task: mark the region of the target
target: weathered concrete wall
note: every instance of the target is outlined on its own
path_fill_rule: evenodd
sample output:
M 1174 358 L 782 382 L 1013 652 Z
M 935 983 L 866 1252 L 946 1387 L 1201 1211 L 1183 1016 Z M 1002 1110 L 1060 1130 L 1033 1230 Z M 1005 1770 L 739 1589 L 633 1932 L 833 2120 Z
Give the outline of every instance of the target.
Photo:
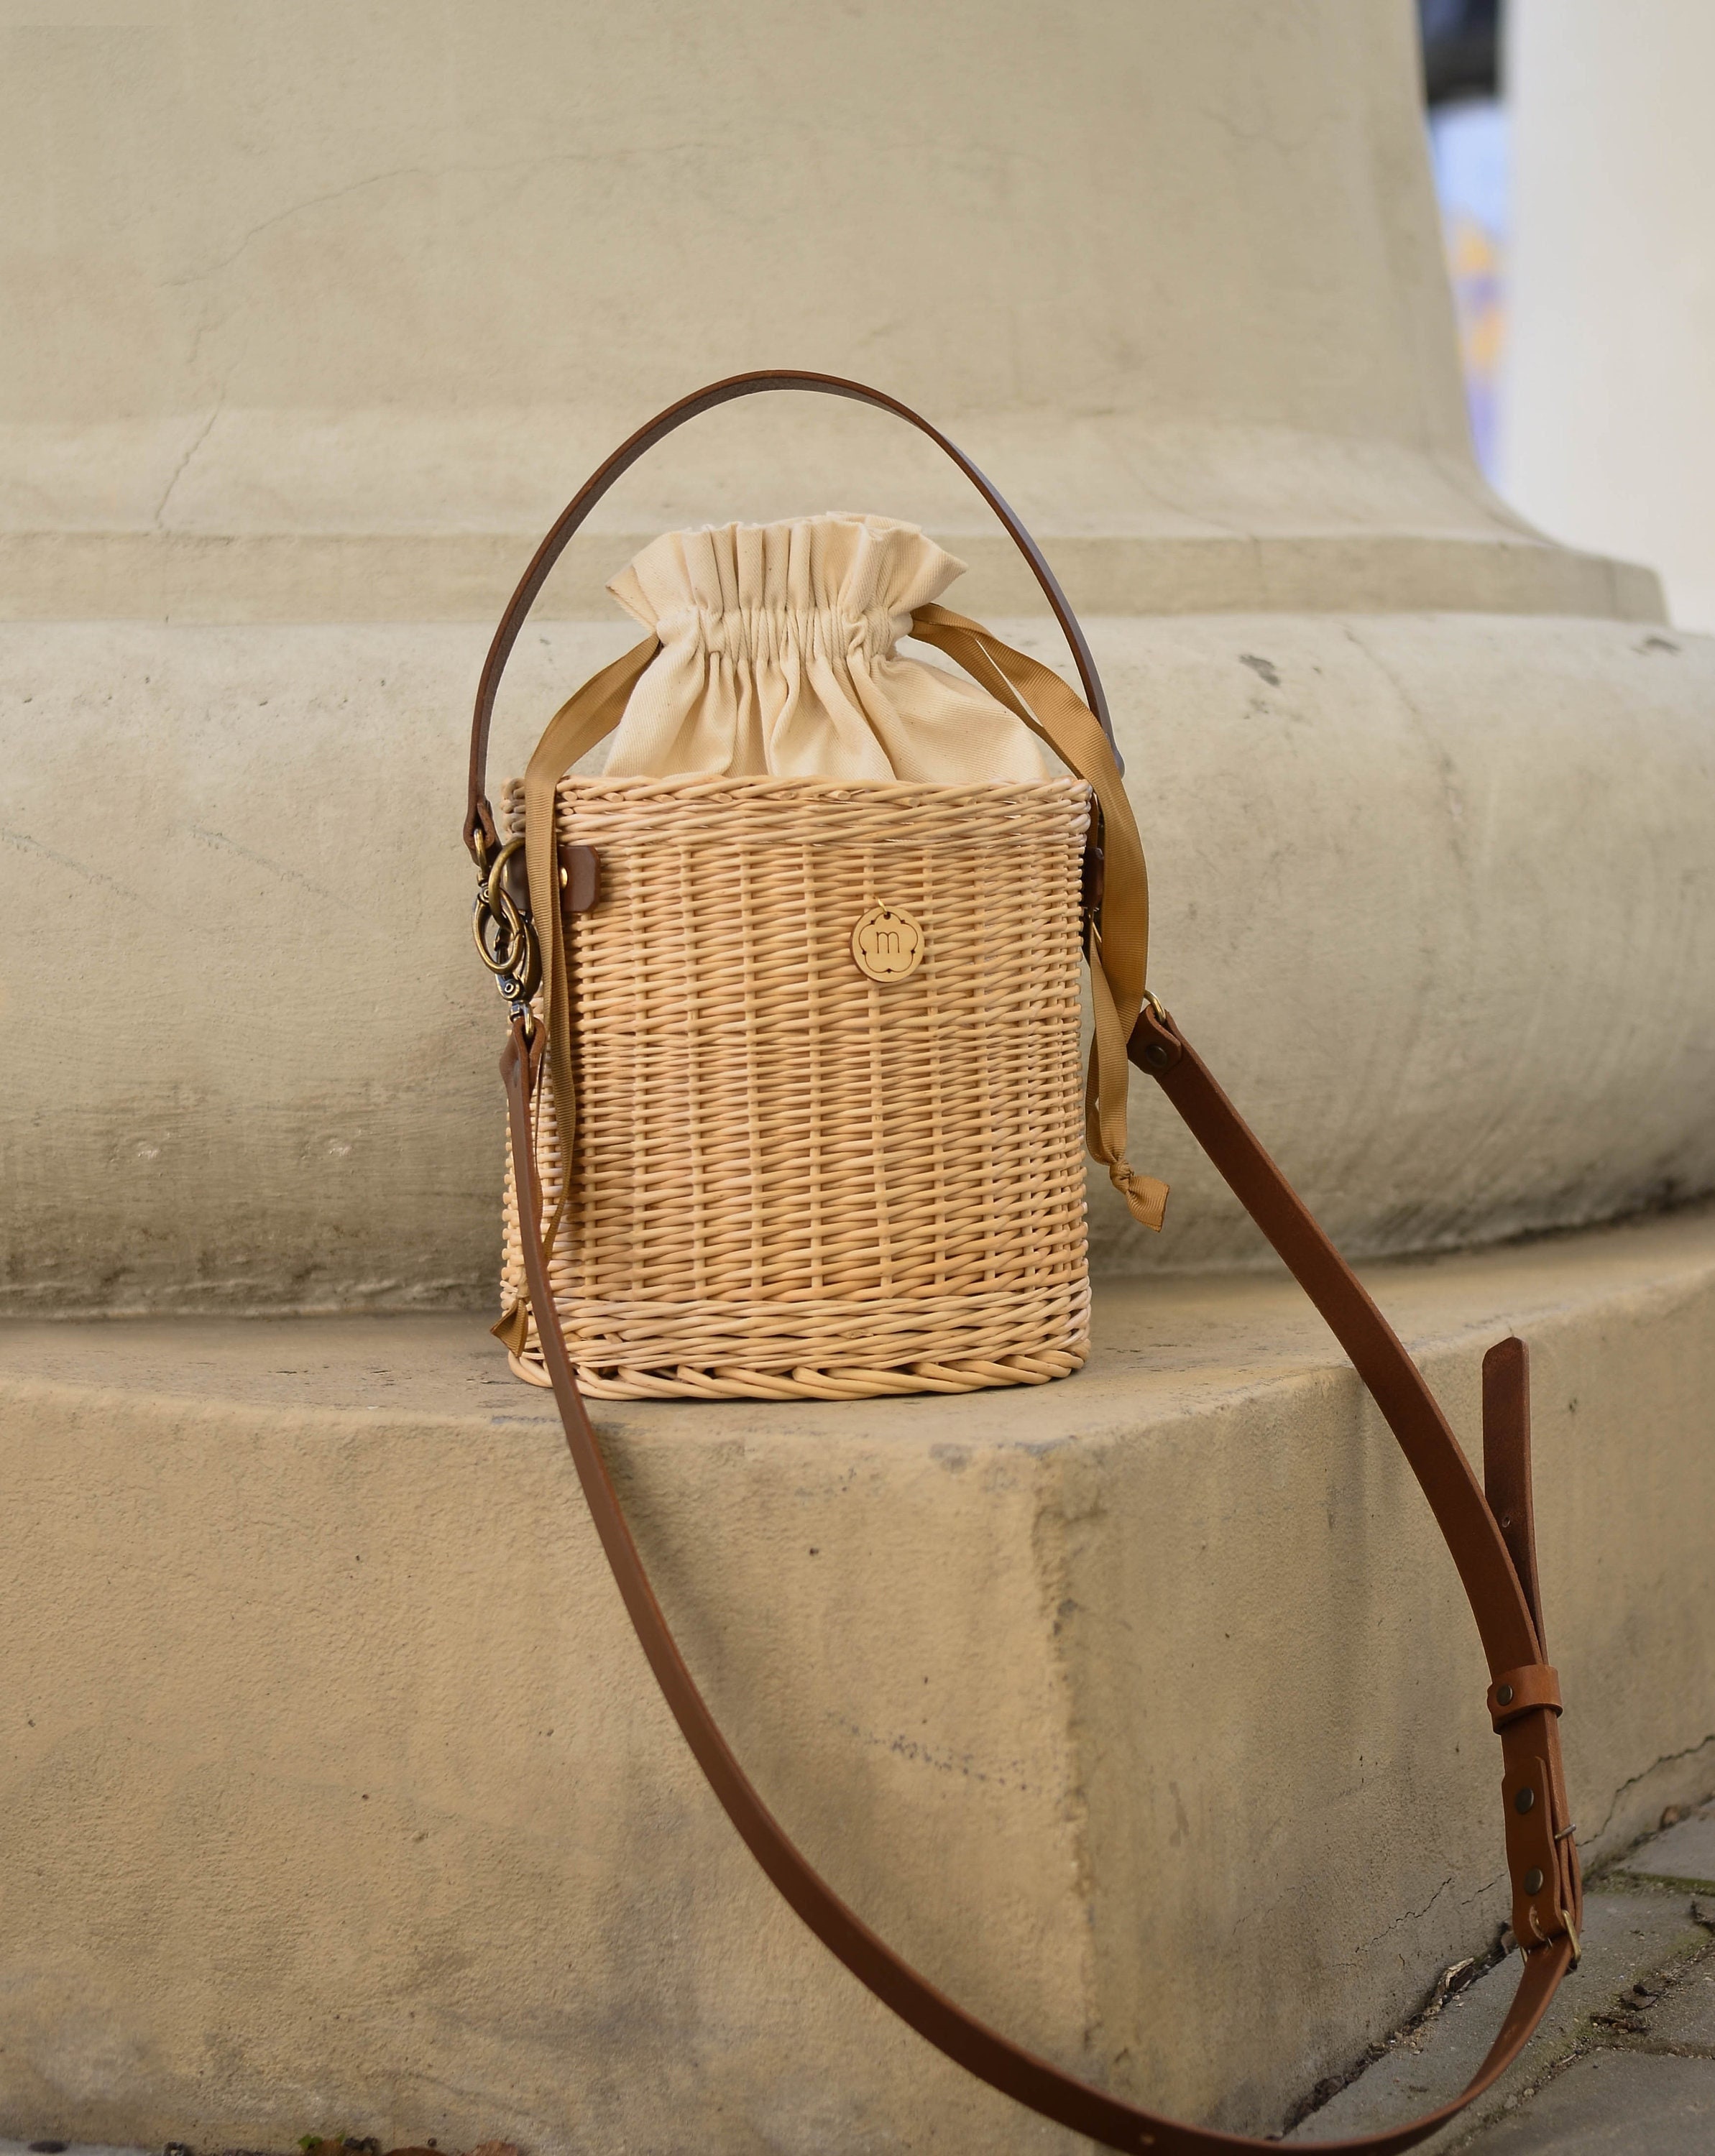
M 326 5 L 270 10 L 140 4 L 128 23 L 40 23 L 8 29 L 0 162 L 0 265 L 15 303 L 0 329 L 8 530 L 16 534 L 296 540 L 299 552 L 344 536 L 537 535 L 583 472 L 645 414 L 701 381 L 768 362 L 865 371 L 955 428 L 1050 532 L 1226 538 L 1384 531 L 1528 543 L 1471 466 L 1430 184 L 1420 136 L 1411 9 L 1337 1 L 1285 13 L 1260 0 L 1138 0 L 1050 19 L 1027 5 L 949 0 L 931 38 L 901 0 L 840 14 L 762 0 L 737 18 L 680 7 Z M 652 532 L 684 517 L 795 512 L 856 475 L 957 529 L 984 528 L 960 481 L 876 418 L 786 407 L 715 418 L 629 483 L 607 528 Z M 116 552 L 111 605 L 133 613 L 136 547 Z M 424 575 L 403 618 L 434 618 L 439 594 Z
M 0 1329 L 0 1404 L 13 1559 L 0 1586 L 14 1673 L 0 1767 L 0 1958 L 8 1996 L 0 2131 L 265 2146 L 329 2123 L 401 2141 L 511 2134 L 537 2150 L 857 2151 L 929 2142 L 1037 2151 L 1071 2143 L 982 2091 L 873 2006 L 777 1902 L 702 1788 L 630 1638 L 546 1404 L 509 1379 L 475 1322 L 449 1319 Z M 855 1905 L 958 1996 L 1059 2059 L 1181 2111 L 1258 2130 L 1415 2005 L 1436 1969 L 1491 1943 L 1505 1913 L 1497 1766 L 1476 1640 L 1445 1553 L 1390 1439 L 1295 1289 L 1260 1280 L 1107 1286 L 1088 1372 L 1044 1391 L 884 1405 L 613 1409 L 602 1424 L 672 1622 L 763 1793 Z M 1481 1350 L 1512 1325 L 1533 1343 L 1542 1565 L 1551 1649 L 1565 1680 L 1568 1769 L 1587 1857 L 1616 1850 L 1661 1810 L 1715 1786 L 1709 1518 L 1715 1513 L 1715 1229 L 1707 1215 L 1382 1274 L 1375 1282 L 1475 1449 Z
M 137 7 L 124 24 L 9 29 L 0 141 L 0 265 L 19 302 L 0 327 L 0 604 L 18 618 L 0 631 L 0 909 L 32 930 L 0 943 L 0 1308 L 28 1311 L 424 1307 L 485 1303 L 496 1264 L 496 1004 L 465 944 L 470 880 L 456 850 L 462 728 L 487 626 L 545 524 L 592 462 L 663 399 L 726 370 L 776 360 L 859 372 L 923 403 L 1019 501 L 1093 619 L 1153 869 L 1158 988 L 1194 1024 L 1338 1233 L 1364 1251 L 1422 1248 L 1594 1219 L 1714 1183 L 1715 654 L 1662 630 L 1651 575 L 1544 543 L 1493 500 L 1471 463 L 1417 100 L 1409 6 L 1134 3 L 1047 24 L 1029 8 L 954 8 L 930 40 L 901 6 L 829 19 L 773 1 L 716 31 L 692 10 L 363 10 Z M 863 501 L 929 521 L 973 562 L 958 599 L 1050 650 L 1025 586 L 958 475 L 880 415 L 793 398 L 713 414 L 627 478 L 521 652 L 496 767 L 516 770 L 544 716 L 619 636 L 601 581 L 664 523 Z M 1179 1191 L 1164 1240 L 1137 1233 L 1096 1178 L 1096 1261 L 1116 1270 L 1248 1262 L 1256 1241 L 1174 1133 L 1158 1148 Z

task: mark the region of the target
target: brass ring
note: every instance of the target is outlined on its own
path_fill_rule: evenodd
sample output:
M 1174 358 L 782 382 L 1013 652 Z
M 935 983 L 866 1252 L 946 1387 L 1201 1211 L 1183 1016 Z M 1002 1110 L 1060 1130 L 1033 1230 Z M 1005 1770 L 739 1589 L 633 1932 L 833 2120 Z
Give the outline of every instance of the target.
M 480 925 L 485 916 L 501 925 L 503 915 L 510 941 L 514 940 L 521 921 L 516 908 L 506 891 L 502 880 L 504 870 L 526 842 L 521 834 L 506 843 L 480 880 L 476 901 L 476 919 Z M 476 931 L 479 947 L 485 950 L 485 962 L 489 963 L 480 925 Z
M 524 833 L 521 829 L 516 839 L 509 839 L 487 866 L 487 875 L 482 879 L 490 891 L 494 891 L 494 880 L 514 855 L 524 853 Z

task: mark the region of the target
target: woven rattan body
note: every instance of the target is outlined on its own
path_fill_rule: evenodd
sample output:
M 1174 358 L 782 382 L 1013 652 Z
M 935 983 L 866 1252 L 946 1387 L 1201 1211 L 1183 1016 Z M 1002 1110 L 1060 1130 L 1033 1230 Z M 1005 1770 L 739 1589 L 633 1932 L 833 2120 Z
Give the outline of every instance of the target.
M 964 786 L 697 777 L 562 780 L 557 792 L 557 837 L 598 852 L 599 902 L 565 919 L 578 1113 L 570 1188 L 551 1256 L 550 1279 L 581 1386 L 608 1397 L 851 1398 L 1041 1382 L 1076 1370 L 1086 1356 L 1089 1315 L 1080 1057 L 1081 872 L 1092 795 L 1081 780 Z M 853 930 L 879 904 L 922 926 L 922 959 L 905 978 L 870 979 L 854 957 Z M 564 1178 L 551 1087 L 537 1092 L 537 1159 L 552 1211 Z M 524 1285 L 515 1182 L 508 1162 L 505 1289 L 513 1301 Z M 535 1327 L 514 1367 L 545 1383 Z M 521 829 L 521 791 L 505 794 L 503 823 Z

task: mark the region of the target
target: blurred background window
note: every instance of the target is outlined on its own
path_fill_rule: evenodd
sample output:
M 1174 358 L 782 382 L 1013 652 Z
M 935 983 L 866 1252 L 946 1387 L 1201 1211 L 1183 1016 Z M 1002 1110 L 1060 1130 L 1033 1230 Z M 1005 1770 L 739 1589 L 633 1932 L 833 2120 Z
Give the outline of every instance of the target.
M 1501 375 L 1505 345 L 1509 162 L 1508 125 L 1500 74 L 1501 0 L 1419 0 L 1430 148 L 1457 320 L 1471 423 L 1478 461 L 1492 481 L 1497 476 Z

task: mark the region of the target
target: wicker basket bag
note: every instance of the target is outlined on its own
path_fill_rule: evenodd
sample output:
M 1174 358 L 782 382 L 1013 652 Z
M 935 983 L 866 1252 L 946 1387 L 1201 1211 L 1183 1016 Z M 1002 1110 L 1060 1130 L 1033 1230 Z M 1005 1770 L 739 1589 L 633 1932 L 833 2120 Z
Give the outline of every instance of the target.
M 1167 1191 L 1125 1162 L 1125 1044 L 1141 1005 L 1148 908 L 1141 849 L 1105 725 L 1052 671 L 937 604 L 911 607 L 908 632 L 958 662 L 968 680 L 917 670 L 986 709 L 1022 745 L 1018 721 L 1047 743 L 1073 775 L 956 783 L 712 769 L 588 778 L 565 774 L 621 721 L 663 647 L 656 634 L 583 685 L 549 722 L 524 778 L 504 788 L 485 892 L 491 917 L 522 919 L 506 896 L 521 850 L 541 952 L 534 1134 L 552 1289 L 581 1388 L 614 1397 L 840 1399 L 1039 1383 L 1076 1371 L 1087 1355 L 1089 1305 L 1082 1154 L 1086 1140 L 1142 1220 L 1158 1227 Z M 502 1337 L 519 1376 L 547 1383 L 526 1291 L 516 1175 L 508 1159 Z M 1045 563 L 994 490 L 972 472 L 1021 544 L 1084 660 L 1083 642 Z M 1080 960 L 1088 954 L 1096 1027 L 1086 1087 L 1080 1054 Z M 757 701 L 740 654 L 740 703 Z M 511 988 L 537 987 L 514 963 Z
M 1065 2070 L 964 2008 L 887 1943 L 814 1868 L 745 1771 L 675 1638 L 582 1394 L 834 1398 L 1044 1382 L 1084 1359 L 1088 1303 L 1079 1158 L 1078 966 L 1087 957 L 1094 1024 L 1081 1134 L 1141 1219 L 1159 1225 L 1166 1190 L 1125 1162 L 1126 1063 L 1151 1080 L 1327 1322 L 1398 1440 L 1456 1563 L 1488 1662 L 1519 1970 L 1515 1999 L 1466 2087 L 1424 2117 L 1317 2150 L 1395 2156 L 1453 2118 L 1516 2060 L 1579 1954 L 1584 1891 L 1558 1732 L 1561 1688 L 1545 1660 L 1533 1522 L 1528 1351 L 1509 1337 L 1483 1358 L 1483 1483 L 1399 1337 L 1143 978 L 1148 911 L 1142 857 L 1088 650 L 1050 571 L 1008 507 L 942 435 L 881 393 L 824 376 L 758 373 L 724 381 L 671 406 L 603 465 L 549 534 L 503 618 L 478 690 L 465 835 L 479 870 L 476 936 L 511 1016 L 501 1063 L 511 1150 L 505 1339 L 521 1374 L 547 1376 L 593 1527 L 660 1695 L 736 1831 L 793 1912 L 872 1995 L 954 2063 L 1040 2116 L 1114 2151 L 1224 2156 L 1266 2143 L 1179 2123 Z M 663 629 L 584 685 L 556 716 L 496 817 L 484 788 L 487 734 L 501 670 L 559 550 L 620 471 L 679 424 L 731 398 L 784 387 L 850 397 L 906 418 L 954 457 L 1019 544 L 1069 639 L 1089 701 L 920 588 L 909 608 L 802 607 L 816 579 L 745 617 L 741 558 L 766 566 L 769 542 L 737 526 L 707 620 Z M 958 711 L 992 776 L 920 767 L 913 737 Z M 866 729 L 885 743 L 891 776 L 818 767 L 866 743 Z M 1005 712 L 1051 746 L 1071 776 L 1050 779 L 1016 730 L 992 732 Z M 958 663 L 962 676 L 892 655 L 906 629 Z M 617 726 L 607 775 L 565 774 Z M 652 726 L 655 769 L 634 763 Z

